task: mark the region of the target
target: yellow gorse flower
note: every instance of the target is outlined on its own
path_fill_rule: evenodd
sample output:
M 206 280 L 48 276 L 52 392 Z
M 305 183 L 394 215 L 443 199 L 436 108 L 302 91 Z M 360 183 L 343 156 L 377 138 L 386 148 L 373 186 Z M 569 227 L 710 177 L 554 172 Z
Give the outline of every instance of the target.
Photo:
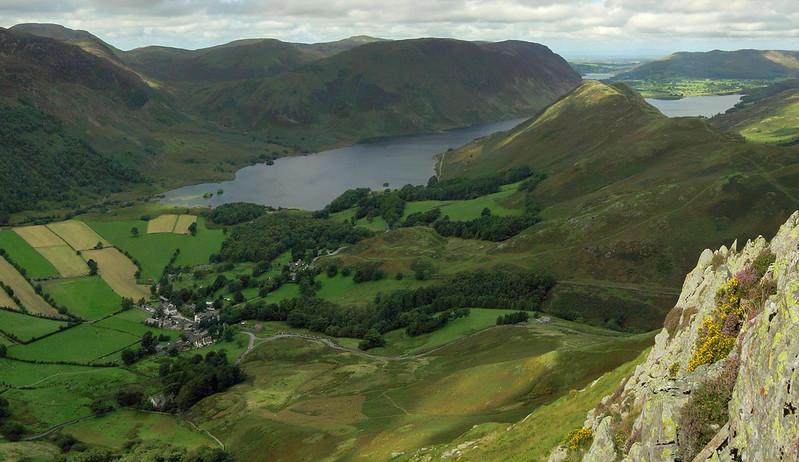
M 706 317 L 703 321 L 700 330 L 696 348 L 687 368 L 689 372 L 695 370 L 699 365 L 711 364 L 725 358 L 734 347 L 738 336 L 725 335 L 722 331 L 727 318 L 732 314 L 740 322 L 744 320 L 745 312 L 741 304 L 740 283 L 734 276 L 725 285 L 721 287 L 716 298 L 716 307 L 711 316 Z

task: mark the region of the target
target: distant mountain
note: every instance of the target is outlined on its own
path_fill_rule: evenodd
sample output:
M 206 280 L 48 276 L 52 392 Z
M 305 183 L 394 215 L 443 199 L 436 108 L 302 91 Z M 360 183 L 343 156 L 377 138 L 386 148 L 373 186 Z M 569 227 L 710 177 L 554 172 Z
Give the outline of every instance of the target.
M 563 59 L 542 45 L 523 42 L 477 43 L 445 39 L 386 41 L 369 37 L 355 37 L 335 42 L 315 44 L 293 44 L 270 39 L 241 40 L 197 51 L 152 46 L 128 51 L 118 50 L 88 32 L 47 24 L 26 24 L 0 30 L 0 103 L 33 108 L 56 120 L 63 131 L 124 168 L 132 168 L 155 182 L 152 190 L 189 183 L 230 177 L 237 168 L 259 160 L 356 142 L 363 139 L 420 133 L 534 114 L 579 84 L 580 78 Z
M 657 60 L 643 64 L 616 76 L 621 80 L 643 80 L 686 79 L 736 79 L 769 80 L 799 76 L 799 51 L 767 50 L 744 49 L 735 51 L 679 52 Z
M 524 42 L 476 43 L 447 39 L 417 39 L 413 40 L 372 42 L 305 65 L 274 77 L 209 86 L 192 93 L 193 109 L 227 126 L 247 130 L 266 131 L 285 137 L 298 136 L 313 147 L 349 142 L 367 138 L 416 133 L 534 114 L 579 84 L 580 78 L 562 58 L 541 45 Z
M 554 272 L 559 278 L 641 284 L 675 285 L 691 265 L 697 251 L 711 245 L 774 230 L 799 204 L 799 186 L 794 179 L 799 169 L 796 149 L 743 142 L 739 136 L 720 131 L 701 118 L 666 118 L 625 85 L 587 82 L 539 115 L 508 132 L 492 135 L 446 154 L 443 170 L 443 177 L 477 176 L 515 166 L 526 165 L 549 176 L 533 192 L 534 201 L 543 208 L 544 221 L 505 243 L 503 252 L 524 252 L 538 266 Z
M 767 87 L 750 91 L 735 107 L 711 119 L 712 124 L 723 129 L 735 131 L 743 136 L 748 140 L 754 142 L 785 144 L 799 144 L 799 79 L 792 79 L 779 82 Z

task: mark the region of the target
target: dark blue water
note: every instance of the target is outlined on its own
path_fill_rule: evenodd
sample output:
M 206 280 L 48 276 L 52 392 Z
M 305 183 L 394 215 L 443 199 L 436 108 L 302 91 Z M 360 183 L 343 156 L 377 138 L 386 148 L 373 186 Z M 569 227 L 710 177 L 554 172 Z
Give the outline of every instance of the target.
M 237 172 L 234 180 L 188 186 L 167 192 L 162 202 L 186 206 L 206 205 L 215 206 L 230 202 L 249 202 L 275 206 L 313 210 L 320 209 L 347 189 L 358 187 L 382 188 L 385 182 L 394 189 L 409 184 L 425 184 L 433 174 L 437 155 L 449 149 L 461 146 L 477 138 L 512 128 L 526 119 L 517 119 L 432 134 L 398 138 L 325 151 L 309 155 L 277 159 L 273 165 L 259 164 L 243 168 Z M 203 198 L 204 193 L 214 193 L 210 199 Z M 220 195 L 216 194 L 219 188 L 225 192 Z

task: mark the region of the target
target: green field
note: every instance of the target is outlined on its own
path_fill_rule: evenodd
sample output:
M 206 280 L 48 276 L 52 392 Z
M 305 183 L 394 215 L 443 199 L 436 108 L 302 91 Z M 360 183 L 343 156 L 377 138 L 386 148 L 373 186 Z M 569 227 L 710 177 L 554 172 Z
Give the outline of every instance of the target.
M 122 298 L 113 291 L 104 280 L 97 276 L 87 276 L 78 278 L 49 281 L 43 284 L 44 291 L 51 295 L 58 305 L 65 306 L 70 313 L 86 320 L 96 320 L 120 310 Z
M 224 237 L 222 230 L 216 229 L 208 229 L 205 225 L 205 219 L 201 216 L 198 220 L 198 231 L 196 236 L 167 233 L 146 234 L 147 222 L 141 220 L 111 221 L 87 220 L 88 224 L 99 234 L 116 246 L 129 253 L 140 263 L 142 268 L 141 277 L 141 282 L 148 282 L 158 280 L 175 250 L 179 248 L 181 252 L 175 263 L 179 265 L 193 266 L 208 263 L 210 255 L 219 251 Z M 140 230 L 137 237 L 132 237 L 131 230 L 134 226 Z
M 57 331 L 60 327 L 64 327 L 68 324 L 64 322 L 35 317 L 20 313 L 12 312 L 4 310 L 0 310 L 0 331 L 10 334 L 14 334 L 20 341 L 27 341 L 33 338 L 40 337 L 49 333 Z
M 666 79 L 654 80 L 631 80 L 626 82 L 640 92 L 643 97 L 652 98 L 672 99 L 690 96 L 706 96 L 741 93 L 754 88 L 759 88 L 768 85 L 769 81 L 758 80 L 715 79 Z
M 356 226 L 360 226 L 373 231 L 384 231 L 388 229 L 388 225 L 382 217 L 377 217 L 370 220 L 366 218 L 362 218 L 356 221 Z M 357 209 L 351 208 L 330 215 L 330 218 L 336 220 L 350 222 L 354 216 Z
M 451 321 L 442 328 L 433 332 L 413 337 L 408 336 L 402 329 L 390 332 L 385 335 L 386 347 L 370 350 L 370 353 L 391 355 L 404 354 L 413 354 L 431 350 L 482 330 L 496 325 L 497 316 L 516 312 L 516 310 L 488 309 L 480 308 L 471 308 L 469 316 Z
M 16 345 L 8 349 L 9 356 L 30 360 L 53 361 L 66 361 L 82 363 L 89 363 L 103 358 L 108 361 L 108 356 L 140 341 L 140 336 L 84 324 L 27 345 Z
M 389 293 L 396 290 L 409 289 L 429 284 L 432 281 L 416 281 L 411 273 L 405 273 L 403 280 L 397 280 L 394 274 L 388 274 L 382 279 L 378 281 L 370 281 L 355 283 L 351 276 L 345 277 L 340 274 L 332 278 L 323 273 L 315 279 L 321 283 L 321 288 L 316 292 L 316 296 L 344 306 L 363 306 L 373 301 L 377 293 Z
M 119 450 L 127 441 L 138 440 L 143 442 L 156 441 L 192 449 L 204 446 L 212 447 L 217 444 L 204 433 L 193 430 L 188 424 L 180 421 L 178 417 L 166 415 L 129 410 L 119 410 L 99 418 L 67 426 L 61 432 L 72 435 L 84 443 Z
M 295 298 L 299 296 L 299 284 L 288 283 L 284 284 L 276 290 L 271 292 L 264 297 L 264 300 L 268 303 L 278 303 L 284 300 Z
M 493 215 L 506 216 L 520 215 L 524 212 L 519 203 L 509 208 L 508 203 L 518 188 L 519 182 L 501 186 L 501 191 L 470 200 L 440 201 L 431 200 L 427 201 L 408 202 L 405 209 L 404 218 L 413 213 L 428 211 L 435 208 L 441 208 L 441 216 L 449 216 L 452 221 L 466 221 L 481 217 L 482 210 L 486 208 L 490 209 Z
M 59 275 L 55 267 L 25 241 L 25 240 L 12 230 L 0 230 L 0 247 L 6 251 L 11 260 L 25 269 L 27 276 L 33 279 L 39 279 L 52 277 L 56 277 Z
M 485 330 L 448 345 L 427 356 L 400 360 L 380 360 L 334 350 L 314 342 L 292 339 L 277 340 L 264 343 L 244 359 L 243 366 L 250 379 L 245 383 L 202 401 L 190 411 L 189 418 L 223 439 L 227 447 L 241 460 L 250 460 L 267 451 L 286 460 L 387 460 L 393 454 L 452 440 L 475 425 L 490 422 L 514 423 L 535 409 L 568 395 L 569 390 L 583 388 L 605 372 L 637 357 L 651 343 L 652 335 L 628 336 L 562 321 L 544 324 L 533 322 L 525 326 L 508 326 Z M 434 342 L 454 339 L 466 333 L 468 329 L 453 330 Z
M 128 371 L 118 368 L 85 368 L 70 366 L 59 366 L 53 374 L 41 377 L 35 381 L 27 382 L 24 389 L 12 388 L 2 395 L 10 402 L 13 415 L 31 431 L 43 430 L 53 425 L 79 417 L 91 415 L 90 405 L 96 398 L 112 399 L 116 389 L 124 385 L 137 382 L 143 379 Z M 44 375 L 38 371 L 32 371 L 23 375 Z M 50 369 L 41 365 L 32 365 L 37 369 L 41 368 L 45 370 Z

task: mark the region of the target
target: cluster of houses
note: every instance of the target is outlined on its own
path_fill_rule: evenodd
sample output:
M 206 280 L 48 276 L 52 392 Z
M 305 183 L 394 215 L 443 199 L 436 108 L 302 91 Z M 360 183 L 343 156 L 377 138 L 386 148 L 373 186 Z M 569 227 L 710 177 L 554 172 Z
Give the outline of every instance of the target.
M 205 311 L 196 313 L 192 319 L 186 318 L 180 313 L 175 305 L 162 296 L 157 304 L 147 304 L 143 306 L 144 310 L 150 313 L 150 317 L 143 322 L 147 325 L 154 327 L 181 331 L 184 335 L 180 338 L 165 344 L 159 344 L 157 348 L 159 352 L 166 352 L 174 349 L 180 351 L 192 348 L 199 348 L 207 346 L 214 342 L 213 338 L 201 326 L 205 320 L 218 319 L 219 315 L 211 302 L 207 302 Z M 186 307 L 196 312 L 196 306 L 192 304 Z
M 298 260 L 290 262 L 288 265 L 289 273 L 289 278 L 292 282 L 296 282 L 299 274 L 311 268 L 311 264 L 305 263 L 302 259 L 298 259 Z

